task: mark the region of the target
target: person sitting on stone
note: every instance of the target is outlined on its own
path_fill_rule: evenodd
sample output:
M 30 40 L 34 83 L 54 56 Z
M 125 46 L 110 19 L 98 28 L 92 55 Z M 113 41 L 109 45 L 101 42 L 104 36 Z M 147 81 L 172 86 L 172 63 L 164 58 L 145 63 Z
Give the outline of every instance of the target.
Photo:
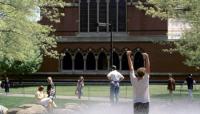
M 36 99 L 37 99 L 37 103 L 38 103 L 49 109 L 52 109 L 54 107 L 58 107 L 56 105 L 51 98 L 48 97 L 46 93 L 45 95 L 44 88 L 43 86 L 39 86 L 37 91 L 35 95 Z
M 1 105 L 0 106 L 0 114 L 7 114 L 8 109 L 5 107 Z

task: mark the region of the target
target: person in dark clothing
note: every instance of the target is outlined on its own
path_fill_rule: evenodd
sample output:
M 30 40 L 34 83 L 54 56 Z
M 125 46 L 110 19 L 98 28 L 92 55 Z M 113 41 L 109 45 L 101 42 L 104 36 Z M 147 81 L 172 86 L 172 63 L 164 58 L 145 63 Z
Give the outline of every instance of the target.
M 175 81 L 171 74 L 169 74 L 168 84 L 167 89 L 169 90 L 169 94 L 173 94 L 173 91 L 175 91 Z
M 6 77 L 4 83 L 4 87 L 6 95 L 9 93 L 10 83 L 8 77 Z
M 188 93 L 191 98 L 193 97 L 192 93 L 193 87 L 193 81 L 192 74 L 190 74 L 186 79 L 186 81 L 188 89 Z
M 4 81 L 2 82 L 1 87 L 5 89 L 6 96 L 10 91 L 10 82 L 8 78 L 9 77 L 5 77 Z
M 173 99 L 172 100 L 173 95 L 173 91 L 175 91 L 175 81 L 173 77 L 172 78 L 172 74 L 169 74 L 168 84 L 167 88 L 169 92 L 169 94 L 171 98 L 172 101 Z
M 48 97 L 52 99 L 53 100 L 54 99 L 56 94 L 55 87 L 53 81 L 51 77 L 48 77 L 47 80 L 48 83 L 47 88 L 47 93 Z

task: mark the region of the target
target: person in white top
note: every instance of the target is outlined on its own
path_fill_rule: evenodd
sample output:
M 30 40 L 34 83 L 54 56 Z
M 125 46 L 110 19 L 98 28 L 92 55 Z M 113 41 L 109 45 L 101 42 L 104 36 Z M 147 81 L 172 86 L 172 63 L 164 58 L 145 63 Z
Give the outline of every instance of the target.
M 116 66 L 114 64 L 112 67 L 112 71 L 107 74 L 107 77 L 110 81 L 110 100 L 112 104 L 117 104 L 119 100 L 119 95 L 120 83 L 119 85 L 120 81 L 122 81 L 124 78 L 124 76 L 116 70 Z
M 5 107 L 1 105 L 0 106 L 0 114 L 7 114 L 8 109 Z
M 46 93 L 45 95 L 44 88 L 43 86 L 39 86 L 37 91 L 35 95 L 37 102 L 37 103 L 42 105 L 48 109 L 49 111 L 52 110 L 53 106 L 54 108 L 57 107 L 53 100 L 49 97 L 47 95 Z
M 128 67 L 129 65 L 130 74 L 130 78 L 133 88 L 133 92 L 134 98 L 133 96 L 134 108 L 134 114 L 148 114 L 149 112 L 149 104 L 150 100 L 149 89 L 149 84 L 150 64 L 149 57 L 147 53 L 142 53 L 144 61 L 144 67 L 138 68 L 136 71 L 137 76 L 136 74 L 135 76 L 134 67 L 131 58 L 132 51 L 127 51 Z
M 84 81 L 84 77 L 82 76 L 81 75 L 78 81 L 77 80 L 77 85 L 75 93 L 78 97 L 80 100 L 83 94 Z

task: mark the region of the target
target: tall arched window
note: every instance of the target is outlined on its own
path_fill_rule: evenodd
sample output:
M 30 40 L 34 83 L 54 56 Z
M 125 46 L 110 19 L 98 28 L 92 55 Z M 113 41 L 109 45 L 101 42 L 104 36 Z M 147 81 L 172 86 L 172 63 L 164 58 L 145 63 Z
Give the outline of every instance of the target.
M 120 67 L 119 57 L 118 54 L 116 52 L 113 52 L 113 66 L 114 64 L 117 68 L 118 70 Z
M 117 11 L 116 8 L 117 10 L 116 0 L 110 0 L 109 7 L 109 23 L 112 24 L 112 31 L 116 31 L 117 15 Z
M 122 56 L 122 63 L 121 61 L 122 66 L 122 70 L 128 70 L 129 69 L 128 66 L 128 62 L 126 53 L 125 52 Z
M 126 31 L 126 0 L 119 0 L 118 7 L 118 31 L 121 32 Z
M 86 65 L 86 69 L 89 70 L 95 70 L 96 65 L 95 58 L 94 54 L 91 52 L 89 52 L 87 56 Z
M 72 70 L 72 60 L 71 55 L 67 52 L 66 52 L 64 57 L 63 58 L 62 65 L 62 69 L 65 70 Z
M 82 54 L 79 52 L 78 52 L 75 57 L 75 70 L 83 70 L 84 68 L 84 62 Z
M 107 70 L 108 68 L 108 63 L 106 54 L 103 52 L 102 51 L 99 55 L 98 60 L 98 70 Z
M 88 5 L 87 0 L 80 0 L 80 31 L 83 32 L 88 32 Z
M 96 0 L 90 0 L 89 7 L 89 23 L 90 21 L 89 26 L 89 31 L 92 32 L 96 32 L 97 30 L 97 24 L 96 26 L 97 20 L 97 4 Z
M 99 22 L 103 23 L 107 23 L 107 5 L 106 0 L 100 0 L 99 7 Z M 100 32 L 106 32 L 107 31 L 107 27 L 104 27 L 100 26 L 99 29 Z
M 126 9 L 127 5 L 126 4 L 126 0 L 79 0 L 80 5 L 79 9 L 80 7 L 80 32 L 109 32 L 110 28 L 108 27 L 112 27 L 112 30 L 115 32 L 125 32 L 126 30 Z M 97 29 L 97 22 L 108 23 L 112 24 L 112 26 L 103 27 L 99 27 L 99 29 Z

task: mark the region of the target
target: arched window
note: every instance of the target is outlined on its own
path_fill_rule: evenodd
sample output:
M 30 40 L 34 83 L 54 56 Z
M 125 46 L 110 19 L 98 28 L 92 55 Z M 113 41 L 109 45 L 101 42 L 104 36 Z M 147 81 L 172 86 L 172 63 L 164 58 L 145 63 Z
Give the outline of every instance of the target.
M 65 70 L 72 70 L 72 60 L 71 55 L 67 52 L 66 52 L 64 57 L 63 58 L 62 65 L 62 69 Z
M 118 54 L 116 52 L 113 52 L 113 66 L 114 64 L 117 68 L 118 70 L 120 67 L 119 57 Z
M 134 69 L 136 70 L 141 67 L 144 67 L 144 61 L 142 53 L 140 51 L 136 51 L 134 55 Z
M 96 62 L 95 61 L 95 57 L 93 53 L 91 52 L 89 52 L 87 56 L 86 65 L 86 70 L 95 70 Z
M 105 53 L 101 52 L 99 55 L 98 60 L 98 70 L 107 70 L 108 68 L 108 64 L 107 57 Z
M 75 57 L 75 70 L 83 70 L 84 68 L 84 62 L 82 54 L 79 52 L 78 52 Z
M 125 52 L 122 56 L 122 64 L 121 62 L 122 66 L 122 70 L 128 70 L 129 69 L 128 66 L 128 62 L 126 53 Z

